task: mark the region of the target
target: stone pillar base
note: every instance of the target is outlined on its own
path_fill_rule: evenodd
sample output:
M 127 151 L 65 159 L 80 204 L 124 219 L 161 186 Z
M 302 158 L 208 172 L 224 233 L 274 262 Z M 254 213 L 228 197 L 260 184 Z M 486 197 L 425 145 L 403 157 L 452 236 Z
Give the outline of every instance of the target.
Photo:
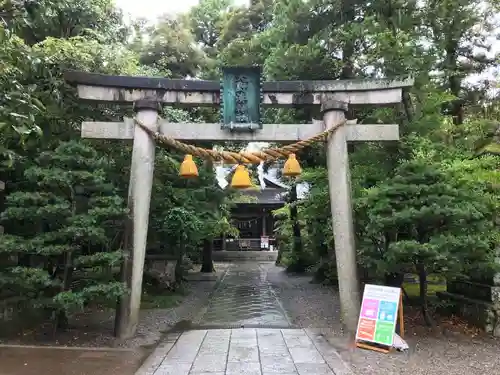
M 441 300 L 449 304 L 444 308 L 446 312 L 454 314 L 463 318 L 468 322 L 482 329 L 496 337 L 500 337 L 500 286 L 489 285 L 476 282 L 460 280 L 448 283 L 447 292 L 438 292 L 437 295 Z

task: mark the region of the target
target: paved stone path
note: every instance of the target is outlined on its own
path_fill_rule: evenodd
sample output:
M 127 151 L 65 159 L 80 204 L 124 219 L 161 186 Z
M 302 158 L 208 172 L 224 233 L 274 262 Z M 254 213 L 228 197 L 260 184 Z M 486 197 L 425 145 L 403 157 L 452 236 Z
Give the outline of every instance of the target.
M 214 294 L 207 308 L 192 322 L 201 328 L 211 327 L 216 328 L 233 328 L 240 327 L 287 328 L 291 326 L 290 321 L 275 294 L 271 285 L 267 280 L 267 272 L 258 262 L 247 262 L 231 264 Z
M 155 351 L 148 359 L 135 375 L 347 375 L 351 373 L 338 354 L 321 336 L 315 335 L 313 331 L 301 329 L 251 329 L 192 330 L 174 336 L 170 335 Z
M 210 303 L 192 322 L 195 329 L 181 333 L 171 333 L 145 362 L 135 375 L 348 375 L 352 374 L 339 355 L 321 335 L 310 329 L 298 329 L 293 327 L 288 316 L 268 279 L 269 264 L 255 262 L 231 263 L 211 299 Z

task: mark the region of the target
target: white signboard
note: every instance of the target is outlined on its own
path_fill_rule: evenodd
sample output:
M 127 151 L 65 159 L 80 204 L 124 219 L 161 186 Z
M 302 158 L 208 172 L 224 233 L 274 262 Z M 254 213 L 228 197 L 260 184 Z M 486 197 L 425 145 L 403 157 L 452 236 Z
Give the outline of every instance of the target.
M 401 289 L 399 288 L 376 285 L 366 284 L 365 287 L 356 335 L 356 340 L 370 342 L 388 346 L 392 346 L 396 326 L 401 295 Z
M 261 239 L 261 249 L 269 249 L 269 237 L 265 236 L 262 236 Z

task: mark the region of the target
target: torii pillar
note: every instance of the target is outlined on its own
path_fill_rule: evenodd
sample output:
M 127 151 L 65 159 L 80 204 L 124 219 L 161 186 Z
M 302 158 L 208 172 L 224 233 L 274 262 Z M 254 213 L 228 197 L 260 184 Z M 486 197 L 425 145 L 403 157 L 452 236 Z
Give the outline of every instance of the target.
M 122 276 L 130 293 L 121 298 L 117 307 L 115 330 L 119 337 L 125 338 L 134 336 L 139 321 L 144 265 L 149 224 L 149 216 L 155 158 L 155 142 L 144 129 L 136 125 L 133 129 L 133 146 L 128 195 L 128 214 L 124 237 L 125 253 L 125 259 L 122 268 Z M 139 121 L 155 132 L 158 130 L 158 120 L 161 107 L 155 98 L 146 98 L 134 102 L 134 110 Z
M 342 320 L 346 327 L 352 331 L 357 326 L 358 315 L 352 313 L 359 310 L 360 304 L 360 288 L 356 262 L 356 252 L 353 222 L 353 212 L 352 207 L 350 174 L 346 133 L 346 126 L 341 126 L 329 136 L 327 143 L 327 166 L 334 241 L 338 280 Z M 345 114 L 348 109 L 348 104 L 342 101 L 336 100 L 334 96 L 326 96 L 322 99 L 321 110 L 325 127 L 328 129 L 345 120 Z

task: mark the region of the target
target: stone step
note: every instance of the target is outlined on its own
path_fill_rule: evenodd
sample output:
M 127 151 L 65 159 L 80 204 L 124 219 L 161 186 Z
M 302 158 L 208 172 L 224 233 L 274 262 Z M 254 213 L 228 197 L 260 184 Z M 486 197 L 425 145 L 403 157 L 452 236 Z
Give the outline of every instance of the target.
M 500 289 L 500 287 L 489 284 L 465 280 L 456 280 L 448 283 L 447 286 L 447 292 L 458 295 L 462 295 L 469 298 L 473 300 L 480 300 L 484 301 L 488 303 L 494 303 L 498 301 L 498 297 Z
M 413 284 L 417 284 L 419 283 L 419 279 L 418 275 L 409 273 L 408 273 L 404 275 L 404 282 L 407 283 Z M 427 283 L 429 285 L 446 285 L 446 281 L 444 280 L 435 280 L 431 278 L 430 281 L 428 278 Z
M 436 295 L 443 301 L 447 302 L 447 306 L 445 308 L 447 313 L 451 313 L 459 316 L 465 319 L 469 323 L 474 325 L 497 337 L 500 337 L 500 320 L 498 316 L 500 306 L 496 306 L 492 303 L 483 300 L 475 299 L 459 294 L 447 292 L 437 292 Z
M 214 261 L 251 261 L 276 261 L 278 255 L 278 251 L 214 251 L 212 256 Z

